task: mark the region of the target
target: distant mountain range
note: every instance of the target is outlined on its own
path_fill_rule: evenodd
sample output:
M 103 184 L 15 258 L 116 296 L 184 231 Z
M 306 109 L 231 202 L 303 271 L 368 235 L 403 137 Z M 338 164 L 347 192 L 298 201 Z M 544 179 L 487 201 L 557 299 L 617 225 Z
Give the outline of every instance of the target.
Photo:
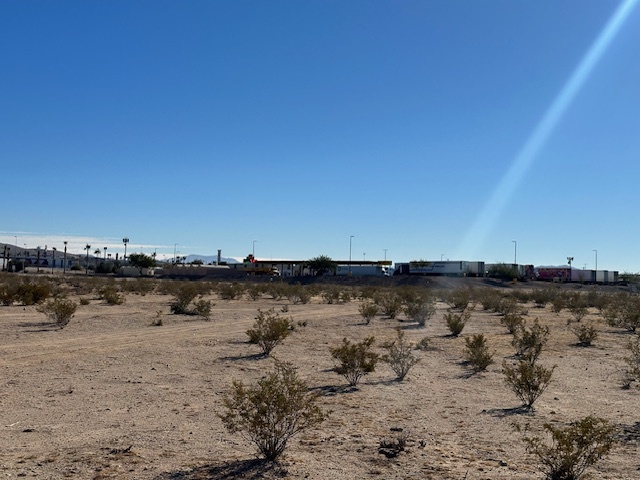
M 186 263 L 190 263 L 196 260 L 202 260 L 203 264 L 208 264 L 213 263 L 214 265 L 217 261 L 217 255 L 207 256 L 208 255 L 191 254 L 186 257 Z M 221 257 L 221 262 L 229 264 L 242 263 L 234 258 L 230 257 Z

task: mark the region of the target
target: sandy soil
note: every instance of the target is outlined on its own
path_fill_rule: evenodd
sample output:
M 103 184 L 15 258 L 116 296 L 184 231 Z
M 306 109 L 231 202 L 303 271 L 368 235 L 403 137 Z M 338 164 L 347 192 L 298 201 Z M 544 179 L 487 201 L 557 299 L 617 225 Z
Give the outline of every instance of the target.
M 640 390 L 619 388 L 629 335 L 605 325 L 594 310 L 583 321 L 596 321 L 601 335 L 592 348 L 576 347 L 576 339 L 566 325 L 568 314 L 529 306 L 529 318 L 537 317 L 551 329 L 550 341 L 539 362 L 547 366 L 557 365 L 551 386 L 537 402 L 534 414 L 516 413 L 519 402 L 503 381 L 501 362 L 513 354 L 509 336 L 496 315 L 476 309 L 460 338 L 450 338 L 442 317 L 447 305 L 439 303 L 437 313 L 424 330 L 406 322 L 378 317 L 366 326 L 358 313 L 358 301 L 330 306 L 316 297 L 307 306 L 269 299 L 226 301 L 210 296 L 216 302 L 211 320 L 169 314 L 170 296 L 128 294 L 124 305 L 111 306 L 92 298 L 63 330 L 53 328 L 34 307 L 0 306 L 0 477 L 108 479 L 290 478 L 295 479 L 542 479 L 535 461 L 526 453 L 521 435 L 513 430 L 512 422 L 529 423 L 537 431 L 546 422 L 561 425 L 593 413 L 617 425 L 622 440 L 612 454 L 593 469 L 594 479 L 640 479 L 640 458 L 638 454 Z M 257 347 L 247 344 L 245 331 L 252 325 L 257 309 L 280 308 L 287 304 L 294 322 L 307 322 L 272 352 L 278 359 L 295 362 L 310 387 L 321 394 L 320 404 L 332 413 L 320 428 L 295 436 L 277 468 L 256 461 L 255 447 L 238 436 L 226 432 L 217 416 L 233 378 L 252 383 L 273 366 L 273 359 L 256 357 Z M 373 334 L 379 342 L 392 339 L 399 325 L 413 343 L 428 335 L 432 348 L 416 353 L 422 358 L 402 383 L 394 381 L 394 373 L 383 363 L 354 392 L 344 388 L 345 380 L 331 371 L 333 364 L 328 349 L 345 337 L 358 340 Z M 484 332 L 497 359 L 487 372 L 473 375 L 463 362 L 464 336 Z M 378 453 L 380 439 L 397 436 L 399 428 L 409 436 L 409 449 L 392 459 Z M 149 326 L 160 311 L 164 325 Z

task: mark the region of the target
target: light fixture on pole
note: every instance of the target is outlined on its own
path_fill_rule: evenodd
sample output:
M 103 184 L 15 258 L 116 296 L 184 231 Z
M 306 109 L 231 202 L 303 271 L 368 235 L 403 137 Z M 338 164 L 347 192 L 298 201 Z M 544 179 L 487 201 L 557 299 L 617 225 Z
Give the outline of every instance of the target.
M 122 239 L 124 246 L 124 260 L 126 263 L 127 253 L 126 255 L 127 246 L 128 242 L 129 244 L 129 238 L 126 237 Z
M 350 236 L 349 247 L 349 276 L 351 276 L 351 269 L 352 251 L 352 239 L 355 237 L 352 235 Z

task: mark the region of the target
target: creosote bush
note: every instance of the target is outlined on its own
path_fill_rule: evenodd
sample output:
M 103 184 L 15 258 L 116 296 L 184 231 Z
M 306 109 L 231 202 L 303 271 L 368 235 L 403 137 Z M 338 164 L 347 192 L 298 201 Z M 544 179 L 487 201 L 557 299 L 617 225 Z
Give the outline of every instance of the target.
M 233 300 L 241 298 L 245 290 L 244 286 L 235 281 L 231 283 L 221 283 L 218 285 L 217 292 L 221 299 L 226 300 Z
M 634 381 L 640 381 L 640 337 L 636 337 L 635 339 L 629 342 L 627 347 L 630 353 L 628 357 L 624 358 L 627 364 L 627 368 L 625 373 L 630 383 Z
M 515 365 L 509 365 L 505 360 L 503 363 L 503 372 L 507 384 L 521 401 L 523 405 L 527 410 L 531 410 L 536 400 L 543 394 L 550 382 L 555 366 L 549 369 L 537 364 L 535 359 L 534 361 L 531 356 L 526 356 L 518 360 Z
M 501 325 L 505 326 L 510 334 L 516 334 L 519 328 L 521 328 L 524 324 L 524 318 L 520 315 L 516 313 L 509 313 L 501 317 L 500 320 Z
M 363 318 L 368 325 L 372 319 L 378 314 L 378 306 L 374 303 L 367 301 L 360 303 L 358 310 L 360 314 Z
M 430 342 L 429 338 L 425 336 L 416 343 L 415 348 L 417 350 L 428 350 Z
M 240 381 L 233 382 L 231 391 L 223 400 L 225 411 L 219 415 L 225 427 L 232 433 L 239 433 L 245 438 L 255 444 L 258 450 L 267 460 L 274 461 L 283 453 L 289 440 L 295 435 L 324 421 L 327 415 L 317 404 L 317 396 L 309 393 L 307 384 L 297 376 L 295 367 L 291 364 L 277 362 L 274 370 L 252 387 L 247 387 Z
M 476 372 L 487 370 L 486 369 L 489 365 L 493 364 L 493 355 L 489 350 L 486 340 L 483 334 L 478 334 L 465 338 L 465 342 L 466 346 L 465 351 L 465 358 Z
M 375 343 L 375 338 L 371 336 L 358 343 L 352 343 L 344 337 L 341 345 L 330 349 L 331 354 L 337 363 L 334 367 L 334 371 L 346 378 L 350 386 L 355 387 L 363 376 L 373 372 L 379 359 L 379 355 L 372 351 L 373 344 Z
M 538 319 L 535 319 L 531 328 L 527 328 L 524 324 L 516 330 L 513 337 L 512 344 L 516 349 L 516 355 L 522 357 L 527 356 L 530 362 L 535 362 L 547 341 L 549 336 L 549 328 L 539 324 Z
M 447 325 L 451 333 L 451 335 L 457 337 L 463 330 L 466 324 L 470 317 L 470 311 L 465 311 L 461 313 L 457 313 L 449 312 L 444 314 L 444 318 Z
M 373 298 L 376 305 L 378 305 L 383 314 L 387 316 L 391 319 L 395 319 L 398 314 L 402 311 L 402 301 L 401 297 L 394 292 L 390 291 L 384 291 L 376 294 Z
M 545 423 L 544 428 L 551 436 L 551 444 L 537 436 L 523 438 L 527 446 L 527 451 L 537 457 L 547 480 L 578 480 L 585 477 L 584 473 L 587 468 L 595 464 L 609 453 L 615 444 L 615 428 L 605 420 L 592 416 L 588 416 L 564 428 Z
M 435 302 L 433 298 L 425 296 L 417 296 L 405 303 L 404 312 L 408 319 L 414 322 L 417 322 L 420 327 L 424 327 L 426 323 L 435 313 Z
M 387 353 L 381 357 L 382 361 L 389 365 L 396 375 L 397 380 L 401 381 L 405 378 L 409 371 L 419 360 L 412 352 L 413 345 L 405 339 L 405 334 L 400 328 L 396 329 L 397 335 L 395 340 L 388 344 L 384 345 L 384 347 Z
M 65 298 L 55 298 L 36 308 L 38 311 L 45 314 L 50 319 L 56 323 L 61 329 L 67 325 L 77 310 L 77 304 L 70 300 Z
M 194 314 L 204 318 L 206 320 L 210 320 L 212 306 L 215 305 L 209 300 L 200 299 L 200 300 L 194 302 L 193 312 Z
M 576 326 L 572 328 L 573 333 L 575 334 L 578 339 L 578 345 L 585 347 L 591 346 L 593 342 L 597 339 L 598 333 L 596 329 L 593 325 L 589 324 L 582 324 Z
M 125 301 L 125 297 L 119 291 L 118 287 L 115 285 L 106 285 L 99 289 L 99 294 L 100 298 L 104 300 L 108 305 L 122 305 Z
M 283 317 L 272 308 L 267 311 L 263 311 L 259 309 L 252 329 L 247 330 L 247 334 L 249 338 L 249 343 L 258 345 L 261 349 L 263 354 L 267 355 L 291 333 L 293 325 L 290 319 Z

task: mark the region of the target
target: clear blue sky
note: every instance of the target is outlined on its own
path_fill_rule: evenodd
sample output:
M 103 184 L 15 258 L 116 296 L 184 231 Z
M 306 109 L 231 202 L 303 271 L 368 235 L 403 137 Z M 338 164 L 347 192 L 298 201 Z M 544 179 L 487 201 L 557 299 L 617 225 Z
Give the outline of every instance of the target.
M 57 1 L 3 0 L 0 4 L 0 135 L 2 223 L 0 241 L 59 246 L 67 237 L 80 252 L 84 239 L 118 252 L 123 237 L 131 238 L 129 248 L 173 256 L 174 244 L 180 252 L 243 257 L 255 247 L 257 257 L 304 259 L 324 253 L 340 260 L 349 256 L 349 238 L 353 235 L 352 258 L 383 259 L 401 261 L 444 258 L 512 262 L 516 239 L 518 263 L 560 264 L 573 255 L 575 266 L 594 268 L 596 248 L 599 268 L 640 271 L 640 224 L 636 219 L 640 196 L 640 4 L 626 1 L 628 9 L 544 138 L 513 177 L 509 172 L 622 2 L 611 0 L 465 0 L 366 1 L 362 0 L 254 1 Z

